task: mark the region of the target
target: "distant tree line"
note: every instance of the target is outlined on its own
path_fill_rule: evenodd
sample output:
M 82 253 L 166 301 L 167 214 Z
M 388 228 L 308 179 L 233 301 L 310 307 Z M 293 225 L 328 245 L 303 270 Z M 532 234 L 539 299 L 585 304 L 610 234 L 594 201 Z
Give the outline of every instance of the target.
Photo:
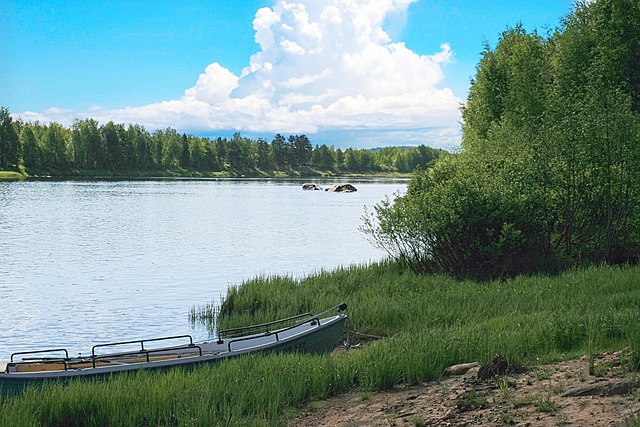
M 149 133 L 143 126 L 117 124 L 110 122 L 103 125 L 92 119 L 76 120 L 69 129 L 59 124 L 27 123 L 12 119 L 7 108 L 0 108 L 0 169 L 19 169 L 46 171 L 52 174 L 65 174 L 73 170 L 88 173 L 169 170 L 179 174 L 186 171 L 219 172 L 261 172 L 267 175 L 277 172 L 298 172 L 305 168 L 334 173 L 347 172 L 394 172 L 409 173 L 418 168 L 426 169 L 443 151 L 421 145 L 417 147 L 387 147 L 377 150 L 348 148 L 344 150 L 325 145 L 313 146 L 307 135 L 275 135 L 271 142 L 261 139 L 253 140 L 235 133 L 232 138 L 211 138 L 181 134 L 170 128 Z
M 640 253 L 640 3 L 636 0 L 599 0 L 595 2 L 579 1 L 558 30 L 545 37 L 517 26 L 502 33 L 496 48 L 485 47 L 463 111 L 463 151 L 439 160 L 431 170 L 419 174 L 411 181 L 406 195 L 380 204 L 367 216 L 364 228 L 374 242 L 418 271 L 445 272 L 460 277 L 490 278 L 542 271 L 554 271 L 571 265 L 588 263 L 638 261 Z

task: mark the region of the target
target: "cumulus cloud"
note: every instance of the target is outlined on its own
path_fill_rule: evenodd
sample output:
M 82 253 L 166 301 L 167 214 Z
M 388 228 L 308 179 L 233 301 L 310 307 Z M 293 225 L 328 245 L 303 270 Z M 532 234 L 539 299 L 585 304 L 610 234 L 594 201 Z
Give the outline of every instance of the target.
M 196 100 L 201 101 L 210 105 L 213 105 L 227 101 L 232 90 L 238 87 L 238 78 L 232 73 L 217 63 L 213 63 L 208 66 L 203 74 L 200 75 L 194 87 L 186 90 L 184 94 L 183 100 L 189 101 Z
M 275 6 L 258 10 L 253 21 L 255 40 L 260 47 L 238 77 L 218 63 L 210 64 L 198 78 L 194 86 L 185 90 L 182 98 L 143 106 L 111 110 L 94 109 L 90 115 L 99 119 L 139 123 L 151 128 L 168 126 L 193 131 L 235 130 L 260 132 L 303 133 L 357 129 L 394 131 L 428 129 L 430 134 L 459 134 L 459 106 L 461 102 L 449 89 L 439 87 L 444 78 L 444 67 L 452 61 L 453 54 L 449 45 L 442 44 L 439 51 L 424 55 L 411 51 L 401 42 L 393 40 L 382 26 L 390 16 L 403 16 L 413 0 L 279 0 Z

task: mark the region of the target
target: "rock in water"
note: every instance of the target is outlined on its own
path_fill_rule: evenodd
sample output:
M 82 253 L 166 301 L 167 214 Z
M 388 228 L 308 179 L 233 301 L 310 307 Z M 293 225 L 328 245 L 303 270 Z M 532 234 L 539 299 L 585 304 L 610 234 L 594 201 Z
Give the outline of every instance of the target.
M 322 190 L 322 188 L 320 185 L 313 183 L 304 183 L 302 187 L 303 190 Z
M 358 190 L 351 184 L 346 183 L 348 184 L 335 184 L 327 188 L 325 191 L 336 192 L 354 192 Z

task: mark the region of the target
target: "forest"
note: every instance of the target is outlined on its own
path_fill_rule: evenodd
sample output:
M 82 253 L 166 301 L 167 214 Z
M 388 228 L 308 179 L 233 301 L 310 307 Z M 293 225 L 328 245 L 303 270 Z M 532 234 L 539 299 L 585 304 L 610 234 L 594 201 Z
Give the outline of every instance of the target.
M 102 125 L 92 119 L 76 120 L 69 129 L 57 123 L 28 123 L 12 119 L 7 108 L 0 108 L 0 170 L 24 171 L 28 174 L 60 176 L 120 176 L 130 174 L 153 177 L 157 173 L 187 176 L 270 176 L 298 174 L 303 175 L 349 173 L 411 173 L 417 168 L 425 169 L 444 152 L 424 145 L 413 147 L 389 147 L 373 150 L 348 148 L 344 150 L 323 144 L 314 146 L 306 135 L 275 135 L 271 142 L 261 139 L 253 140 L 236 133 L 230 138 L 212 138 L 182 134 L 171 128 L 149 132 L 144 127 L 134 124 L 127 125 L 110 122 Z
M 459 278 L 490 279 L 544 271 L 553 273 L 575 264 L 639 262 L 640 251 L 640 3 L 636 0 L 600 0 L 578 3 L 559 28 L 541 36 L 537 31 L 527 32 L 520 24 L 503 32 L 496 46 L 485 45 L 466 103 L 463 107 L 462 152 L 440 159 L 433 168 L 417 174 L 410 184 L 406 195 L 382 202 L 368 213 L 363 229 L 374 243 L 416 271 L 452 274 Z

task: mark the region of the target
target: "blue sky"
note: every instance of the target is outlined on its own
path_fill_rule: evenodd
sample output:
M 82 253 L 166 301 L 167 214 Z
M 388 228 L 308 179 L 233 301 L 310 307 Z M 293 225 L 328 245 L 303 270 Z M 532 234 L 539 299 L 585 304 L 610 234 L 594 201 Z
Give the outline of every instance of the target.
M 9 108 L 13 115 L 28 121 L 55 121 L 69 126 L 75 118 L 93 117 L 101 122 L 140 123 L 150 130 L 169 127 L 194 135 L 224 136 L 234 132 L 271 139 L 274 133 L 307 133 L 313 142 L 356 147 L 421 144 L 454 149 L 460 142 L 458 105 L 465 100 L 485 40 L 494 47 L 501 32 L 521 21 L 526 30 L 554 28 L 572 9 L 574 0 L 495 0 L 491 1 L 449 0 L 238 0 L 148 1 L 95 0 L 87 2 L 60 0 L 0 0 L 0 106 Z

